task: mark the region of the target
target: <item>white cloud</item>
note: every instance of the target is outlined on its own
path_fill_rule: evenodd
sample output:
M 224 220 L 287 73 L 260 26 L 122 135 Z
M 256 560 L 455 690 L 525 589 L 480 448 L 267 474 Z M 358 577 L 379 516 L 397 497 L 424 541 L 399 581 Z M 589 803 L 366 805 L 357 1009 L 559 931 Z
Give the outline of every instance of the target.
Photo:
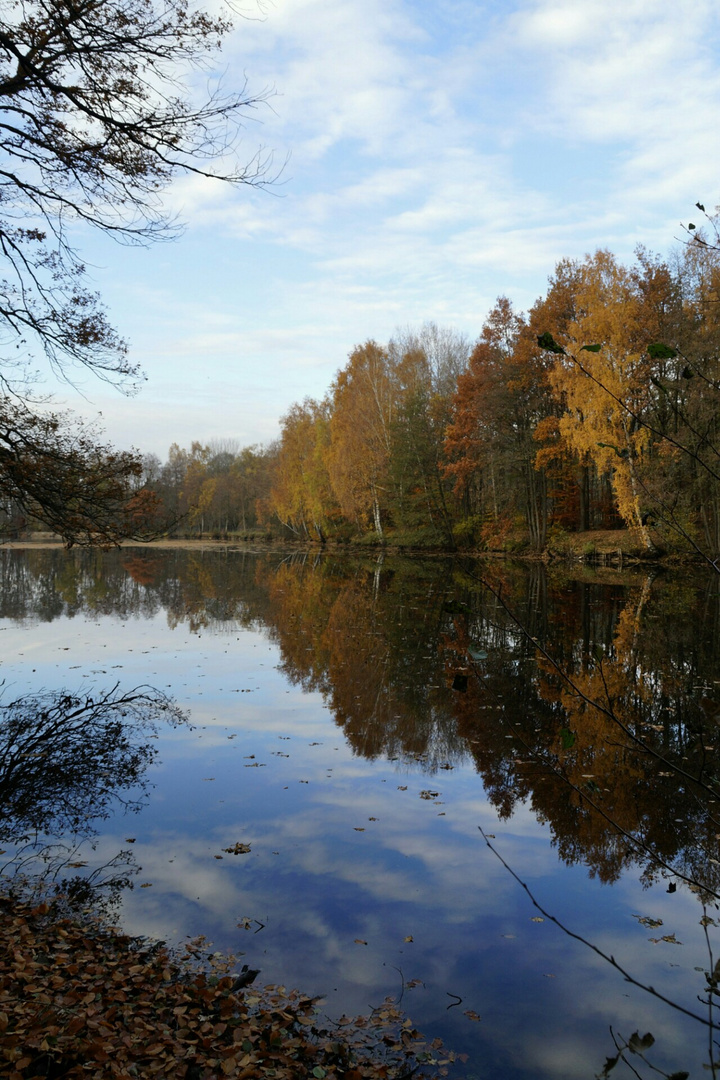
M 657 0 L 517 0 L 511 4 L 412 4 L 407 0 L 276 0 L 260 21 L 242 21 L 223 51 L 226 85 L 275 86 L 278 95 L 252 115 L 240 153 L 251 156 L 262 143 L 289 165 L 273 194 L 187 177 L 171 190 L 166 204 L 190 223 L 180 243 L 151 256 L 102 254 L 96 280 L 152 381 L 131 408 L 87 387 L 114 432 L 122 429 L 161 454 L 169 443 L 232 433 L 249 444 L 273 437 L 279 417 L 295 399 L 322 395 L 354 344 L 370 337 L 384 340 L 400 325 L 436 319 L 476 337 L 488 308 L 504 292 L 522 309 L 537 299 L 558 259 L 608 246 L 627 259 L 638 242 L 666 251 L 697 200 L 714 205 L 720 156 L 720 65 L 718 61 L 720 9 L 708 0 L 668 5 Z

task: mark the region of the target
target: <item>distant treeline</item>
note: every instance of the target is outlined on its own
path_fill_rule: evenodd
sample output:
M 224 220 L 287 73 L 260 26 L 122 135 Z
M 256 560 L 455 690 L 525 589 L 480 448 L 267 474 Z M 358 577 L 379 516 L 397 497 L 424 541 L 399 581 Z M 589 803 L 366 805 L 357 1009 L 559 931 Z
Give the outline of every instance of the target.
M 648 547 L 678 543 L 720 552 L 720 253 L 703 242 L 687 245 L 669 261 L 640 250 L 629 267 L 607 251 L 558 263 L 546 293 L 526 315 L 515 312 L 509 299 L 499 298 L 473 346 L 462 334 L 431 324 L 398 332 L 385 346 L 371 340 L 353 349 L 322 401 L 308 399 L 292 406 L 282 419 L 280 439 L 266 447 L 245 447 L 229 442 L 170 449 L 167 463 L 147 456 L 145 482 L 156 491 L 184 534 L 242 534 L 262 528 L 305 540 L 389 539 L 399 543 L 481 548 L 523 543 L 541 551 L 558 533 L 626 527 L 637 530 L 638 541 Z

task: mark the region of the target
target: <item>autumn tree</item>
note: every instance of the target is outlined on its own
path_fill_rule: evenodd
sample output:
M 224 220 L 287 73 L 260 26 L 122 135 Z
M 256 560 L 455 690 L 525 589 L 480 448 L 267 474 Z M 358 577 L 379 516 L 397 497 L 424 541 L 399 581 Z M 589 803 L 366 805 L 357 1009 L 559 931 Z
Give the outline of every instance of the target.
M 387 351 L 371 340 L 353 350 L 346 366 L 338 374 L 332 388 L 332 414 L 330 422 L 330 445 L 328 453 L 328 468 L 333 489 L 344 515 L 360 524 L 371 521 L 378 537 L 383 537 L 383 522 L 392 497 L 389 467 L 391 456 L 391 426 L 394 418 L 396 398 L 393 374 Z
M 676 270 L 678 288 L 681 298 L 681 315 L 670 333 L 661 340 L 671 348 L 655 347 L 656 358 L 653 382 L 663 409 L 663 432 L 666 436 L 660 457 L 662 468 L 653 485 L 653 494 L 658 507 L 658 516 L 685 536 L 690 533 L 692 541 L 714 557 L 720 552 L 720 249 L 717 245 L 696 243 L 689 246 L 683 251 Z
M 599 251 L 579 263 L 559 267 L 558 280 L 570 273 L 573 278 L 573 314 L 557 339 L 551 334 L 540 335 L 538 340 L 554 357 L 549 379 L 563 409 L 558 426 L 561 439 L 582 461 L 591 462 L 597 471 L 610 476 L 619 513 L 626 525 L 637 528 L 647 548 L 654 546 L 646 524 L 654 501 L 653 478 L 660 474 L 660 460 L 672 445 L 679 446 L 669 430 L 675 424 L 665 381 L 669 377 L 668 360 L 678 358 L 675 350 L 661 344 L 668 335 L 675 335 L 679 329 L 680 295 L 676 281 L 664 263 L 639 250 L 636 264 L 625 268 L 609 251 Z
M 444 435 L 451 416 L 451 404 L 459 376 L 466 369 L 470 343 L 462 334 L 429 322 L 418 331 L 408 329 L 398 332 L 388 344 L 388 352 L 394 375 L 396 403 L 391 429 L 390 469 L 394 495 L 393 512 L 399 523 L 416 530 L 430 527 L 436 530 L 438 539 L 451 540 L 452 513 L 451 486 L 444 471 Z
M 537 448 L 533 440 L 534 429 L 550 408 L 543 361 L 537 348 L 530 347 L 524 317 L 515 312 L 509 299 L 501 297 L 487 318 L 469 361 L 468 370 L 459 376 L 451 421 L 447 428 L 445 446 L 447 458 L 445 470 L 454 480 L 456 494 L 464 499 L 466 515 L 476 518 L 481 523 L 484 537 L 498 536 L 518 519 L 524 520 L 536 547 L 543 547 L 547 524 L 547 506 L 543 476 L 535 462 Z
M 272 469 L 272 480 L 268 501 L 270 513 L 298 538 L 325 541 L 328 530 L 338 516 L 338 505 L 332 489 L 327 460 L 330 438 L 330 404 L 328 400 L 318 402 L 308 398 L 301 405 L 294 404 L 281 420 L 281 434 Z
M 89 225 L 123 242 L 138 243 L 174 235 L 176 227 L 164 211 L 160 193 L 175 175 L 188 174 L 220 178 L 234 185 L 266 183 L 268 161 L 257 157 L 245 165 L 233 159 L 232 148 L 244 116 L 261 98 L 215 90 L 199 98 L 192 89 L 195 74 L 204 73 L 231 26 L 226 17 L 192 9 L 182 0 L 3 0 L 0 42 L 0 339 L 3 351 L 0 361 L 0 420 L 14 423 L 13 392 L 28 401 L 28 382 L 39 354 L 57 374 L 69 380 L 82 368 L 123 387 L 135 385 L 142 374 L 129 359 L 127 346 L 109 322 L 98 297 L 87 285 L 84 266 L 70 238 L 73 224 Z
M 0 531 L 17 524 L 17 510 L 21 512 L 23 521 L 34 518 L 62 536 L 68 546 L 94 544 L 112 547 L 124 538 L 147 539 L 166 527 L 167 519 L 159 500 L 152 491 L 136 484 L 143 469 L 138 454 L 117 451 L 100 443 L 95 430 L 63 415 L 30 412 L 23 403 L 8 397 L 0 410 Z

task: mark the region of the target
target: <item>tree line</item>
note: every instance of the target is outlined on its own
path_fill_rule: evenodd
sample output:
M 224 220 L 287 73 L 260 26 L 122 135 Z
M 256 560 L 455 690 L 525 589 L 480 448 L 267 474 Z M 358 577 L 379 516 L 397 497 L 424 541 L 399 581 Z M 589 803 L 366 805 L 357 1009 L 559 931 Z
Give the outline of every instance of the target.
M 162 192 L 178 176 L 195 175 L 237 186 L 272 183 L 271 155 L 239 160 L 237 134 L 268 92 L 249 93 L 244 85 L 224 91 L 204 80 L 232 26 L 231 12 L 214 16 L 177 0 L 29 1 L 4 6 L 0 29 L 0 532 L 19 532 L 38 521 L 71 544 L 113 545 L 128 537 L 149 538 L 169 529 L 226 534 L 260 527 L 319 542 L 357 537 L 446 547 L 527 544 L 542 550 L 556 533 L 626 525 L 648 549 L 676 538 L 714 559 L 720 548 L 717 423 L 718 228 L 698 203 L 711 229 L 707 237 L 690 223 L 682 251 L 666 261 L 641 250 L 628 267 L 607 251 L 557 264 L 546 294 L 524 315 L 502 296 L 488 315 L 474 348 L 461 334 L 433 326 L 401 331 L 384 345 L 370 339 L 353 350 L 323 399 L 295 403 L 281 420 L 280 438 L 269 447 L 173 447 L 166 463 L 106 446 L 98 430 L 52 408 L 34 390 L 38 360 L 69 382 L 89 371 L 126 390 L 143 378 L 88 282 L 85 266 L 73 243 L 74 224 L 81 223 L 130 244 L 174 236 L 176 225 L 163 209 Z
M 355 538 L 430 546 L 483 548 L 524 544 L 542 551 L 559 533 L 618 528 L 634 529 L 638 545 L 651 549 L 679 544 L 715 555 L 720 551 L 720 455 L 717 432 L 720 413 L 720 254 L 700 237 L 666 260 L 640 249 L 628 266 L 607 250 L 557 263 L 546 292 L 527 313 L 517 312 L 508 298 L 500 297 L 486 318 L 474 347 L 463 334 L 428 323 L 418 330 L 402 329 L 384 346 L 371 339 L 353 349 L 323 399 L 294 403 L 280 421 L 280 437 L 267 447 L 243 447 L 233 440 L 170 450 L 167 462 L 145 457 L 144 487 L 152 490 L 183 533 L 228 535 L 264 528 L 301 540 L 340 541 Z

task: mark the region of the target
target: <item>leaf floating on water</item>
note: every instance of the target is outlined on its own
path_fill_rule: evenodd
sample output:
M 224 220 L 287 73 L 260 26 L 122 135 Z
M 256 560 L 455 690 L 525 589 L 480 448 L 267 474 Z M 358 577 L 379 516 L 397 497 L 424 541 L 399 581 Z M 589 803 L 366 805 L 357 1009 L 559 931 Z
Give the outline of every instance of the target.
M 203 778 L 203 782 L 206 782 L 213 781 L 216 779 L 213 777 L 209 777 L 211 778 Z
M 633 917 L 637 919 L 640 924 L 653 929 L 663 925 L 663 920 L 659 919 L 654 919 L 650 917 L 644 917 L 633 914 Z
M 464 1010 L 463 1014 L 471 1020 L 475 1022 L 481 1021 L 481 1016 L 472 1010 Z
M 602 1071 L 599 1075 L 599 1080 L 604 1080 L 608 1077 L 610 1073 L 615 1067 L 620 1058 L 620 1053 L 614 1057 L 607 1058 Z
M 649 938 L 648 940 L 655 944 L 662 942 L 660 941 L 678 945 L 682 945 L 683 943 L 677 940 L 674 933 L 669 935 L 665 935 L 659 938 Z
M 412 935 L 408 935 L 402 940 L 407 943 L 411 943 L 415 940 L 414 939 Z
M 134 843 L 136 842 L 136 838 L 134 837 L 130 838 L 125 838 L 125 842 L 128 843 Z
M 360 939 L 356 939 L 355 938 L 354 943 L 367 946 L 367 941 Z
M 237 855 L 250 853 L 251 849 L 250 844 L 237 842 L 232 847 L 224 848 L 223 851 L 230 854 Z
M 437 798 L 441 793 L 436 791 L 428 790 L 422 790 L 419 794 L 421 799 L 429 800 L 433 800 Z
M 398 786 L 397 790 L 404 791 L 408 790 L 407 784 L 403 786 Z
M 540 923 L 544 922 L 544 918 L 539 916 L 535 916 L 529 920 L 536 923 Z
M 354 831 L 358 831 L 360 832 L 365 831 L 365 828 L 363 827 L 354 827 Z
M 140 888 L 144 888 L 143 889 L 152 887 L 152 883 L 144 883 L 140 885 Z
M 640 1053 L 651 1048 L 654 1044 L 655 1040 L 653 1035 L 648 1032 L 644 1036 L 640 1037 L 638 1032 L 634 1032 L 628 1043 L 628 1048 L 634 1053 Z

